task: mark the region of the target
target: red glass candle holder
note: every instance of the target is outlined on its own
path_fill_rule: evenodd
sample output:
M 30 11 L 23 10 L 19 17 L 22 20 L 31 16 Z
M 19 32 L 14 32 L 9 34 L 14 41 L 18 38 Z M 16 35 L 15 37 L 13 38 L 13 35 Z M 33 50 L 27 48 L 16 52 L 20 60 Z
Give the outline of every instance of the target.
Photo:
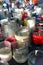
M 39 44 L 39 45 L 43 44 L 43 30 L 37 30 L 39 31 L 35 31 L 32 35 L 32 39 L 34 43 L 35 44 Z

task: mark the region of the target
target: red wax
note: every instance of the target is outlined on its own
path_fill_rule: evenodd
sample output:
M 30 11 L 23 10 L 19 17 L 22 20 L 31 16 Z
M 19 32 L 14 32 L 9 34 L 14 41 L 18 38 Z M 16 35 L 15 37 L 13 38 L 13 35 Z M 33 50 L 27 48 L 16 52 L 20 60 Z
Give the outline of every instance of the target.
M 8 41 L 9 42 L 11 43 L 11 46 L 16 43 L 16 39 L 12 37 L 8 37 L 10 38 L 6 38 L 4 42 Z M 7 44 L 6 42 L 5 44 Z
M 34 32 L 32 36 L 32 41 L 33 39 L 34 44 L 41 44 L 39 45 L 43 44 L 43 35 L 38 35 L 34 34 L 37 32 Z M 43 32 L 43 31 L 39 31 L 37 31 L 41 33 L 42 32 Z

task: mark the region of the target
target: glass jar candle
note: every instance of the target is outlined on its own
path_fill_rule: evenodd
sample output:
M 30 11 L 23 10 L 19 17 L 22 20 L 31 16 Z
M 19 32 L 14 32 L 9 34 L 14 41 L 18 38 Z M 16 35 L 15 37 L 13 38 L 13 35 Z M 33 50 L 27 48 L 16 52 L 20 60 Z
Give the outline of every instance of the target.
M 32 35 L 32 39 L 34 43 L 34 44 L 41 45 L 43 44 L 43 30 L 37 30 L 35 31 L 34 31 Z
M 11 60 L 12 56 L 11 47 L 8 45 L 5 46 L 4 41 L 3 41 L 1 42 L 0 43 L 0 59 L 4 61 L 8 61 Z M 8 41 L 7 43 L 9 43 Z
M 2 60 L 1 62 L 0 60 L 0 65 L 10 65 L 8 63 Z
M 22 41 L 17 41 L 16 45 L 13 46 L 13 59 L 18 63 L 23 63 L 27 61 L 28 57 L 28 45 L 25 45 L 27 44 Z
M 28 56 L 28 65 L 43 65 L 43 51 L 41 50 L 35 50 L 31 52 L 30 53 Z
M 30 34 L 29 36 L 30 32 L 30 29 L 29 31 L 28 27 L 25 26 L 23 27 L 17 31 L 15 33 L 15 37 L 17 41 L 16 46 L 14 43 L 13 52 L 13 58 L 17 61 L 15 62 L 22 63 L 23 63 L 27 61 L 28 55 L 28 48 L 30 44 L 29 40 L 30 42 Z

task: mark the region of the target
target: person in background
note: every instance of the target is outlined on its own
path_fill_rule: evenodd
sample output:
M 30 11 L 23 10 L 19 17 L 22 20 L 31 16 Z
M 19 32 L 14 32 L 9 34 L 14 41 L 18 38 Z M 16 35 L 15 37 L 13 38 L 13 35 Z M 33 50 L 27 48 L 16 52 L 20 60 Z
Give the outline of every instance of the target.
M 22 3 L 22 0 L 16 0 L 16 2 Z
M 39 0 L 29 0 L 29 4 L 28 8 L 31 10 L 35 10 L 33 9 L 37 6 L 35 5 L 38 5 Z
M 19 3 L 22 3 L 22 0 L 18 0 Z
M 4 11 L 5 16 L 9 15 L 8 14 L 9 7 L 7 3 L 4 1 L 3 4 L 2 8 Z
M 32 5 L 38 5 L 39 0 L 29 0 L 30 5 L 34 4 Z
M 19 8 L 19 4 L 21 3 L 17 2 L 16 3 L 17 8 Z
M 1 24 L 0 25 L 0 38 L 3 37 L 3 28 Z
M 8 9 L 9 11 L 9 4 L 4 1 L 3 3 L 3 7 L 4 9 Z
M 24 8 L 28 6 L 29 2 L 29 0 L 25 0 L 23 1 L 24 3 L 23 4 Z
M 32 4 L 34 5 L 38 5 L 39 0 L 32 0 Z
M 12 8 L 10 4 L 9 9 L 9 18 L 10 20 L 12 16 L 13 18 L 13 14 L 12 11 L 13 13 Z
M 30 1 L 28 0 L 23 0 L 27 3 Z
M 8 11 L 9 11 L 9 7 L 8 3 L 6 3 Z
M 15 5 L 13 1 L 11 5 L 12 5 L 12 9 L 14 13 L 14 9 Z
M 5 1 L 3 2 L 3 6 L 6 10 L 7 6 L 7 5 Z
M 29 0 L 29 4 L 32 5 L 32 0 Z
M 15 3 L 17 7 L 18 9 L 19 7 L 22 2 L 22 0 L 16 0 Z

